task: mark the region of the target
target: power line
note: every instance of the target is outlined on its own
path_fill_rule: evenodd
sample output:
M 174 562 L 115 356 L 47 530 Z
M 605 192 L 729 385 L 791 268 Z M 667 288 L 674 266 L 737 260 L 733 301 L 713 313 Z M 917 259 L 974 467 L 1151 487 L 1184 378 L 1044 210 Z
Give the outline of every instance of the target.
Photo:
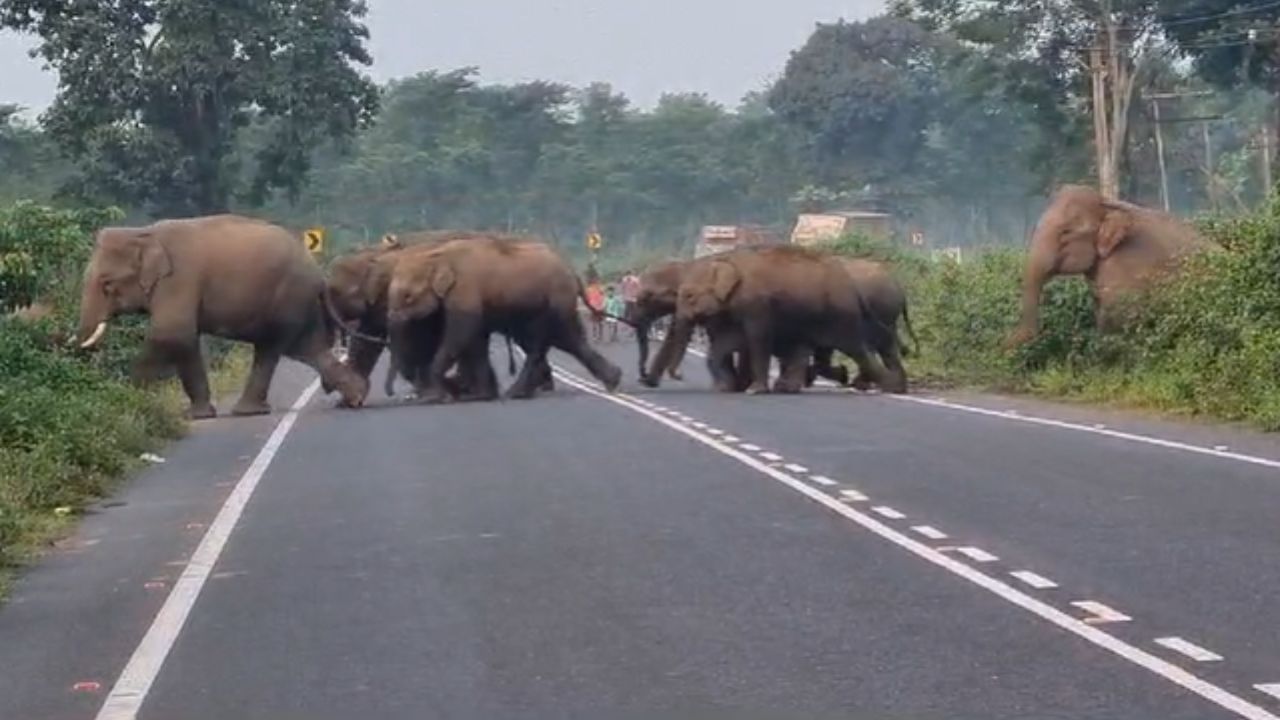
M 1280 7 L 1280 1 L 1262 2 L 1258 5 L 1239 8 L 1233 10 L 1193 17 L 1176 19 L 1160 23 L 1164 27 L 1187 25 L 1240 15 L 1250 14 Z

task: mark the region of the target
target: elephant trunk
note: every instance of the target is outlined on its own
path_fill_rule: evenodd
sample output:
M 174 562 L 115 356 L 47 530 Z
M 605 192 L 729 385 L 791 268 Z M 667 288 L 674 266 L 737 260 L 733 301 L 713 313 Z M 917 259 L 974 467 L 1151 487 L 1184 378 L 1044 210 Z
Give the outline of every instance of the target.
M 1054 271 L 1052 253 L 1041 252 L 1033 249 L 1025 270 L 1022 289 L 1021 312 L 1019 324 L 1006 342 L 1006 348 L 1013 348 L 1029 341 L 1039 332 L 1040 306 L 1043 289 Z
M 111 313 L 105 297 L 96 284 L 87 277 L 82 292 L 79 323 L 76 339 L 82 349 L 91 349 L 100 343 L 106 332 Z
M 677 316 L 670 328 L 657 355 L 654 359 L 646 378 L 647 384 L 656 385 L 664 373 L 675 367 L 675 361 L 684 355 L 684 351 L 691 339 L 695 323 L 688 319 Z

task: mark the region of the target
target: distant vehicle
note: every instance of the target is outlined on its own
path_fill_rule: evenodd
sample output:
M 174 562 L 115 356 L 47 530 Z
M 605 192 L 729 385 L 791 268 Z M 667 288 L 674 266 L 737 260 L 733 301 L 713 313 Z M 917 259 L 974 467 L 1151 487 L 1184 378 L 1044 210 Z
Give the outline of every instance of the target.
M 842 211 L 820 214 L 800 214 L 790 237 L 791 244 L 806 246 L 833 241 L 847 233 L 858 232 L 868 237 L 879 240 L 889 240 L 892 233 L 892 216 L 884 213 L 861 211 Z
M 781 244 L 783 241 L 779 234 L 768 228 L 760 226 L 736 225 L 707 225 L 702 228 L 694 251 L 695 258 L 721 253 L 741 246 L 767 244 Z

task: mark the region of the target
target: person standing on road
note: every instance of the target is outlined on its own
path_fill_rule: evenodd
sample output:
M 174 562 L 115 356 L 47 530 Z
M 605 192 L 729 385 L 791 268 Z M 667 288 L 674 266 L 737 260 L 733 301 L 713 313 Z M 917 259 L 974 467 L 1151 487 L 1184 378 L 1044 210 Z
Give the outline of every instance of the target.
M 604 296 L 599 280 L 594 280 L 587 285 L 585 292 L 592 332 L 592 340 L 603 341 L 603 319 L 600 314 L 604 309 Z
M 619 318 L 625 316 L 626 309 L 621 294 L 617 292 L 612 285 L 607 290 L 607 295 L 605 303 L 606 323 L 607 321 L 610 331 L 610 342 L 618 342 Z

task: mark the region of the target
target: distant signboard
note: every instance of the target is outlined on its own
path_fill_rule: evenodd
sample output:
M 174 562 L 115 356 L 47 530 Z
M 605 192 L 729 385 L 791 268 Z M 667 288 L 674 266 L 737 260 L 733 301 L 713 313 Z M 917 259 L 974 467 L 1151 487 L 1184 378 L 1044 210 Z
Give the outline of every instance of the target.
M 932 251 L 931 256 L 934 261 L 947 260 L 959 264 L 963 262 L 963 251 L 961 247 L 947 247 Z
M 702 227 L 695 249 L 695 257 L 703 257 L 727 251 L 740 246 L 752 244 L 773 244 L 781 241 L 777 234 L 763 227 L 731 225 L 708 225 Z

